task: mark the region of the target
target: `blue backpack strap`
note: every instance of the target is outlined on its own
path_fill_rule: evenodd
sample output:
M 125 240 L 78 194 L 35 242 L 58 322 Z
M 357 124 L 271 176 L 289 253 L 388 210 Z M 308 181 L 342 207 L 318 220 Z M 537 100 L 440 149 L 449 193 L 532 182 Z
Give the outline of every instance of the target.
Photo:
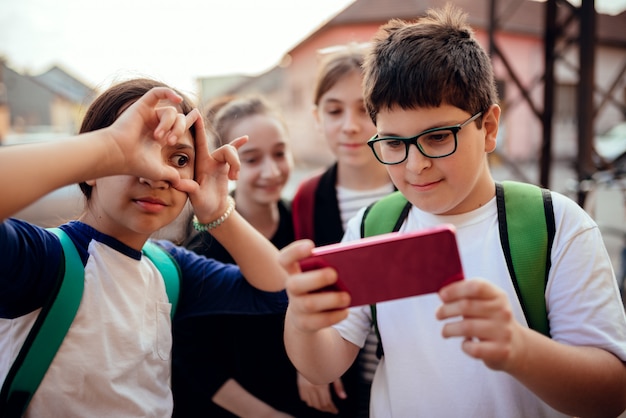
M 501 243 L 509 271 L 519 300 L 530 328 L 550 337 L 545 295 L 545 290 L 551 265 L 551 251 L 556 229 L 550 191 L 531 184 L 509 181 L 496 183 L 496 196 Z
M 147 241 L 142 250 L 145 255 L 153 262 L 163 277 L 169 301 L 172 304 L 171 315 L 172 319 L 176 310 L 176 309 L 180 291 L 180 282 L 181 272 L 178 264 L 169 253 L 159 246 L 151 241 Z
M 399 191 L 395 191 L 368 206 L 364 213 L 361 225 L 361 237 L 366 237 L 385 233 L 398 231 L 406 218 L 412 205 Z M 378 342 L 377 347 L 376 354 L 379 359 L 383 356 L 384 352 L 377 321 L 377 313 L 376 304 L 371 304 L 370 306 L 372 321 Z
M 60 346 L 75 316 L 81 301 L 84 288 L 84 267 L 75 246 L 69 236 L 59 228 L 50 228 L 49 230 L 58 236 L 63 248 L 64 258 L 60 269 L 56 287 L 43 307 L 28 335 L 4 382 L 0 396 L 0 417 L 22 416 Z

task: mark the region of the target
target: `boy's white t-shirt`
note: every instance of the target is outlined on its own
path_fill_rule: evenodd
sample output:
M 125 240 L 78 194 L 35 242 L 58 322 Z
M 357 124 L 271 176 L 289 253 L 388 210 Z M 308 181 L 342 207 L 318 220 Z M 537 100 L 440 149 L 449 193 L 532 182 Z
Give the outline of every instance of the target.
M 510 375 L 489 369 L 482 361 L 471 358 L 462 351 L 460 338 L 444 339 L 441 335 L 443 322 L 435 319 L 435 311 L 441 303 L 436 293 L 377 304 L 377 317 L 385 354 L 377 369 L 373 384 L 370 409 L 372 418 L 420 416 L 439 417 L 467 416 L 472 417 L 556 417 L 563 416 L 544 403 Z M 596 224 L 576 203 L 553 191 L 556 232 L 552 253 L 552 265 L 546 290 L 546 300 L 553 339 L 568 345 L 600 346 L 626 362 L 626 318 L 611 264 Z M 412 208 L 400 231 L 411 231 L 451 222 L 456 227 L 459 249 L 466 279 L 480 277 L 490 280 L 508 294 L 514 314 L 519 322 L 527 324 L 508 272 L 499 237 L 495 197 L 485 206 L 469 213 L 451 216 L 438 216 Z M 359 346 L 363 345 L 371 324 L 370 306 L 351 308 L 349 318 L 334 326 L 344 338 Z M 359 239 L 362 210 L 349 224 L 344 241 Z

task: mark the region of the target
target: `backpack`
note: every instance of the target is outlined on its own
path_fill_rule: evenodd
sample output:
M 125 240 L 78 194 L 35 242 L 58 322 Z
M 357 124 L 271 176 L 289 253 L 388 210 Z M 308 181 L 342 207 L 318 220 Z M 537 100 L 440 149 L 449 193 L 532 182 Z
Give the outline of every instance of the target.
M 300 239 L 304 237 L 314 240 L 315 235 L 314 230 L 314 217 L 315 193 L 321 178 L 321 173 L 305 180 L 299 185 L 296 197 L 292 202 L 292 210 L 294 225 L 294 232 L 296 239 Z M 298 218 L 294 214 L 299 214 Z
M 59 272 L 55 288 L 37 318 L 4 381 L 0 395 L 0 417 L 21 417 L 39 385 L 72 323 L 81 301 L 84 288 L 84 267 L 74 244 L 68 235 L 59 228 L 50 228 L 49 230 L 58 236 L 62 244 L 64 256 Z M 171 315 L 174 315 L 178 299 L 181 273 L 178 265 L 170 254 L 154 243 L 148 241 L 141 250 L 156 266 L 163 276 L 168 297 L 172 305 Z
M 551 264 L 550 256 L 556 229 L 550 191 L 531 184 L 510 181 L 496 182 L 496 197 L 500 238 L 508 269 L 529 327 L 545 335 L 550 336 L 545 299 L 545 289 Z M 399 192 L 395 192 L 370 205 L 365 211 L 361 225 L 361 236 L 365 237 L 399 230 L 407 216 L 412 204 Z M 372 321 L 378 340 L 377 357 L 383 356 L 382 342 L 378 328 L 376 306 L 371 304 Z

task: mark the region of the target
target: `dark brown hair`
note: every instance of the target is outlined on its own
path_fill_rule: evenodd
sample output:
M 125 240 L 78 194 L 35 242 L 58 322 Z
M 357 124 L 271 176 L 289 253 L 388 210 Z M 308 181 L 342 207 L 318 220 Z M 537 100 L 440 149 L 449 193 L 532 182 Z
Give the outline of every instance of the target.
M 109 88 L 103 93 L 90 105 L 82 122 L 79 133 L 81 133 L 93 131 L 107 127 L 113 124 L 115 121 L 125 109 L 154 87 L 170 87 L 161 82 L 144 78 L 139 78 L 122 82 Z M 183 101 L 178 105 L 183 114 L 187 114 L 193 110 L 192 102 L 177 90 L 177 93 L 183 97 Z M 83 181 L 79 185 L 87 200 L 91 198 L 92 187 Z M 193 137 L 195 138 L 195 130 L 193 125 L 190 130 Z
M 473 114 L 487 109 L 498 100 L 491 60 L 475 38 L 472 30 L 466 22 L 466 14 L 459 9 L 448 4 L 442 9 L 432 9 L 423 17 L 414 22 L 407 22 L 394 18 L 380 28 L 374 38 L 370 54 L 365 58 L 364 93 L 365 106 L 375 124 L 379 109 L 390 109 L 396 106 L 406 109 L 438 107 L 442 104 L 450 104 Z

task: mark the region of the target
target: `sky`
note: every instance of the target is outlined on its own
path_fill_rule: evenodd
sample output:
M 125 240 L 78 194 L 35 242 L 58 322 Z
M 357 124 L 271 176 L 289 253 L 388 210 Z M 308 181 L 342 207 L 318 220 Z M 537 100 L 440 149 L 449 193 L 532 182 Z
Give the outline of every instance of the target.
M 54 65 L 58 65 L 78 79 L 94 87 L 103 89 L 120 80 L 137 76 L 145 76 L 161 80 L 186 93 L 195 94 L 195 80 L 200 77 L 234 74 L 255 75 L 265 72 L 279 63 L 284 54 L 328 20 L 355 0 L 180 0 L 0 0 L 0 53 L 14 70 L 34 75 L 45 71 Z
M 35 75 L 45 71 L 54 65 L 58 65 L 78 79 L 101 90 L 122 79 L 143 76 L 159 79 L 188 94 L 196 95 L 195 80 L 200 77 L 234 74 L 255 75 L 265 72 L 279 63 L 285 53 L 355 0 L 49 0 L 0 0 L 0 53 L 14 70 Z M 626 8 L 626 0 L 594 0 L 597 9 Z

